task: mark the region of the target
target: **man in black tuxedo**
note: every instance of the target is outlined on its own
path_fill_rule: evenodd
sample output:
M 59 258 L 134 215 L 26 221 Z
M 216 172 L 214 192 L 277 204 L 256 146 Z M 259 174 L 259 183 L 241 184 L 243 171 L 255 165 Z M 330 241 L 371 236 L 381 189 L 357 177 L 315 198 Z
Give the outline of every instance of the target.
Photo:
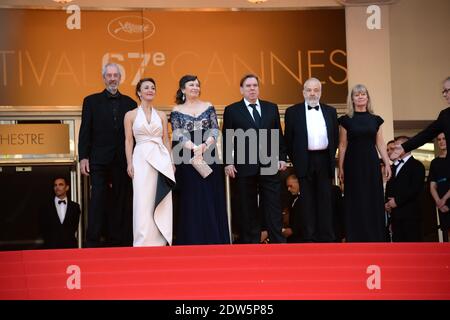
M 391 214 L 392 238 L 393 242 L 418 242 L 422 241 L 421 230 L 421 214 L 420 195 L 424 188 L 425 170 L 424 165 L 413 157 L 410 153 L 404 153 L 394 163 L 392 167 L 392 176 L 386 185 L 386 196 L 385 210 Z M 408 141 L 408 137 L 402 136 L 396 138 L 395 142 L 400 144 Z
M 392 242 L 392 234 L 391 219 L 390 212 L 388 212 L 385 207 L 385 209 L 386 231 L 386 242 Z M 393 168 L 393 163 L 399 158 L 393 159 L 391 157 L 392 153 L 394 152 L 396 148 L 396 144 L 395 140 L 391 140 L 386 143 L 387 150 L 387 154 L 389 158 L 390 158 L 392 163 L 391 167 L 391 171 Z M 385 173 L 385 166 L 383 161 L 381 161 L 382 169 L 382 173 L 384 191 L 385 189 L 386 191 L 387 177 Z
M 289 216 L 289 225 L 293 233 L 289 237 L 288 242 L 292 243 L 296 243 L 301 242 L 302 239 L 301 234 L 300 221 L 299 221 L 301 213 L 301 204 L 303 196 L 300 193 L 300 184 L 295 174 L 290 174 L 286 179 L 286 186 L 288 190 L 292 196 L 292 201 L 290 205 Z
M 339 139 L 337 116 L 335 108 L 319 102 L 321 95 L 321 82 L 315 78 L 310 78 L 304 84 L 303 94 L 305 101 L 287 108 L 285 116 L 285 136 L 288 154 L 293 164 L 297 176 L 300 180 L 301 192 L 303 196 L 300 223 L 302 230 L 301 234 L 304 242 L 334 242 L 335 238 L 332 203 L 332 181 L 335 169 L 335 156 Z
M 339 185 L 332 184 L 332 201 L 333 215 L 335 235 L 336 239 L 334 240 L 337 242 L 342 242 L 345 238 L 345 232 L 344 209 L 344 201 L 343 194 L 341 189 Z
M 243 99 L 228 106 L 224 109 L 223 124 L 223 156 L 225 165 L 225 172 L 234 182 L 235 191 L 238 196 L 239 212 L 237 218 L 239 229 L 239 242 L 244 243 L 260 243 L 261 221 L 265 222 L 271 243 L 282 243 L 287 241 L 282 233 L 281 183 L 278 171 L 286 170 L 286 154 L 279 113 L 277 104 L 259 99 L 259 80 L 257 76 L 249 74 L 243 77 L 240 82 L 240 89 Z M 258 212 L 264 215 L 264 220 L 259 216 Z
M 78 203 L 68 200 L 67 193 L 69 189 L 69 185 L 66 179 L 61 177 L 59 177 L 54 180 L 53 190 L 54 188 L 55 197 L 45 203 L 39 210 L 39 225 L 41 234 L 44 240 L 43 249 L 77 248 L 78 246 L 75 235 L 78 229 L 80 216 L 80 207 Z
M 107 246 L 132 246 L 132 212 L 131 183 L 126 170 L 124 123 L 124 115 L 137 106 L 134 100 L 118 91 L 121 75 L 118 65 L 110 63 L 103 67 L 102 74 L 106 89 L 101 92 L 86 97 L 83 102 L 82 119 L 79 135 L 79 145 L 78 145 L 81 173 L 91 177 L 91 199 L 88 214 L 88 220 L 86 238 L 86 247 L 97 247 L 101 245 L 100 239 L 103 226 L 107 221 Z M 113 201 L 111 205 L 111 210 L 106 210 L 109 188 L 112 192 L 111 197 Z
M 410 139 L 406 142 L 400 145 L 396 145 L 396 149 L 391 156 L 391 160 L 396 158 L 402 153 L 411 151 L 421 146 L 430 141 L 441 133 L 444 133 L 446 137 L 450 137 L 450 77 L 447 77 L 443 83 L 443 87 L 442 94 L 446 101 L 448 107 L 440 112 L 438 118 L 434 121 L 425 129 Z M 446 159 L 447 177 L 450 180 L 450 153 L 447 153 Z M 447 150 L 450 150 L 449 143 L 450 139 L 447 139 Z M 449 193 L 446 199 L 450 199 L 450 193 Z M 445 200 L 442 202 L 445 203 Z

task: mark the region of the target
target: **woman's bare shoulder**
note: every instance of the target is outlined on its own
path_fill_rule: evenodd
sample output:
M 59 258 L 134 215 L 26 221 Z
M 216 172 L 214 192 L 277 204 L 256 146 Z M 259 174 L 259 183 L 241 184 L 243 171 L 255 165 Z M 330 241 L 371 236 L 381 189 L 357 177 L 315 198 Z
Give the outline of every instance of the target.
M 128 119 L 129 119 L 133 120 L 136 116 L 137 112 L 137 108 L 134 109 L 129 111 L 125 114 L 125 118 Z
M 161 119 L 166 120 L 167 120 L 167 117 L 166 112 L 160 110 L 156 110 L 157 114 L 159 115 Z

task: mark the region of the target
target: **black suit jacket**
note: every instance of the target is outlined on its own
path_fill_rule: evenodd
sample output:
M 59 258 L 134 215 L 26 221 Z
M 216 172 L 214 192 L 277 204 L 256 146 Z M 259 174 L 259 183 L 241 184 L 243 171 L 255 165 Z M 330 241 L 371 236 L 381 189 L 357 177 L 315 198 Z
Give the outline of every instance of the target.
M 255 146 L 258 153 L 260 145 L 250 146 L 248 139 L 245 142 L 245 156 L 238 152 L 236 136 L 228 137 L 226 131 L 228 129 L 236 130 L 241 128 L 244 132 L 250 129 L 258 129 L 245 104 L 244 100 L 241 100 L 225 107 L 223 118 L 223 158 L 226 165 L 234 164 L 237 171 L 237 177 L 243 177 L 257 175 L 260 171 L 260 167 L 270 165 L 261 164 L 257 158 L 258 163 L 254 164 L 250 163 L 250 152 Z M 261 126 L 259 129 L 267 129 L 267 139 L 263 141 L 263 136 L 259 135 L 259 144 L 267 143 L 267 154 L 269 157 L 274 156 L 279 160 L 286 161 L 286 150 L 280 120 L 278 108 L 276 104 L 263 100 L 259 100 L 261 111 Z M 272 142 L 270 134 L 270 129 L 277 129 L 279 133 L 279 147 L 276 151 L 276 155 L 271 155 L 271 148 Z M 227 149 L 228 138 L 233 138 L 234 157 L 231 161 L 227 161 L 227 154 L 230 159 L 232 150 Z M 243 164 L 236 163 L 239 157 L 244 157 L 245 160 Z
M 301 214 L 303 197 L 300 193 L 297 198 L 296 201 L 294 196 L 292 202 L 296 202 L 292 204 L 291 205 L 289 212 L 289 226 L 291 227 L 293 234 L 288 238 L 288 242 L 292 243 L 296 243 L 301 242 L 302 238 L 301 229 Z
M 430 141 L 438 135 L 443 132 L 446 136 L 446 140 L 447 150 L 450 150 L 450 106 L 439 113 L 438 119 L 432 122 L 428 127 L 406 142 L 402 144 L 402 145 L 406 153 L 417 148 Z M 447 177 L 450 177 L 450 152 L 448 152 L 446 158 L 447 166 L 448 170 L 447 173 Z
M 291 106 L 287 109 L 285 115 L 285 138 L 289 157 L 293 164 L 298 177 L 302 178 L 307 175 L 308 161 L 308 139 L 306 119 L 305 102 Z M 337 116 L 336 109 L 320 102 L 320 105 L 326 124 L 328 136 L 328 148 L 330 161 L 329 168 L 330 176 L 334 177 L 335 161 L 335 156 L 338 144 L 339 137 Z
M 425 172 L 424 164 L 412 157 L 402 166 L 396 178 L 394 172 L 391 174 L 393 175 L 386 185 L 386 189 L 385 196 L 387 201 L 389 197 L 394 197 L 398 208 L 393 209 L 391 214 L 392 218 L 399 219 L 420 219 L 421 213 L 420 196 L 424 186 Z
M 113 111 L 111 107 L 108 103 L 108 94 L 106 88 L 103 92 L 94 94 L 86 97 L 83 102 L 82 119 L 79 135 L 79 141 L 78 148 L 80 160 L 85 159 L 89 159 L 90 164 L 108 164 L 112 162 L 115 157 L 126 164 L 125 152 L 124 115 L 129 111 L 137 107 L 136 102 L 126 95 L 121 95 L 116 99 L 119 99 L 119 106 L 117 116 L 116 114 L 118 130 L 114 130 L 114 124 Z
M 39 214 L 40 231 L 44 241 L 44 248 L 48 249 L 65 248 L 78 248 L 77 240 L 74 233 L 78 230 L 80 215 L 80 208 L 79 204 L 69 200 L 67 205 L 67 209 L 64 221 L 61 224 L 53 198 L 51 201 L 47 201 L 40 209 Z

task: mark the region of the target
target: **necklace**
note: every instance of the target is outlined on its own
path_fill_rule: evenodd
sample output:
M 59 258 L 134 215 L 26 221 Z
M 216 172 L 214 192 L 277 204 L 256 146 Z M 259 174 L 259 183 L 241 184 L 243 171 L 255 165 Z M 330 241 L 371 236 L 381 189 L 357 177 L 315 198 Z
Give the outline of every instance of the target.
M 147 108 L 142 106 L 141 107 L 144 113 L 144 115 L 148 123 L 151 121 L 152 111 L 153 107 L 151 107 L 151 106 Z

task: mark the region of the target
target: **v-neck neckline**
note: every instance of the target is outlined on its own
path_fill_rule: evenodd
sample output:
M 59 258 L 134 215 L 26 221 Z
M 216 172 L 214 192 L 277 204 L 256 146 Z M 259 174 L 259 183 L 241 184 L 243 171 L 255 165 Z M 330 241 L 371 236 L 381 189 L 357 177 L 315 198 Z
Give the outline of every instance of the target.
M 150 125 L 153 118 L 153 107 L 151 108 L 150 115 L 150 120 L 147 119 L 147 116 L 145 112 L 143 107 L 141 105 L 140 107 L 142 112 L 144 116 L 145 121 L 147 125 Z

